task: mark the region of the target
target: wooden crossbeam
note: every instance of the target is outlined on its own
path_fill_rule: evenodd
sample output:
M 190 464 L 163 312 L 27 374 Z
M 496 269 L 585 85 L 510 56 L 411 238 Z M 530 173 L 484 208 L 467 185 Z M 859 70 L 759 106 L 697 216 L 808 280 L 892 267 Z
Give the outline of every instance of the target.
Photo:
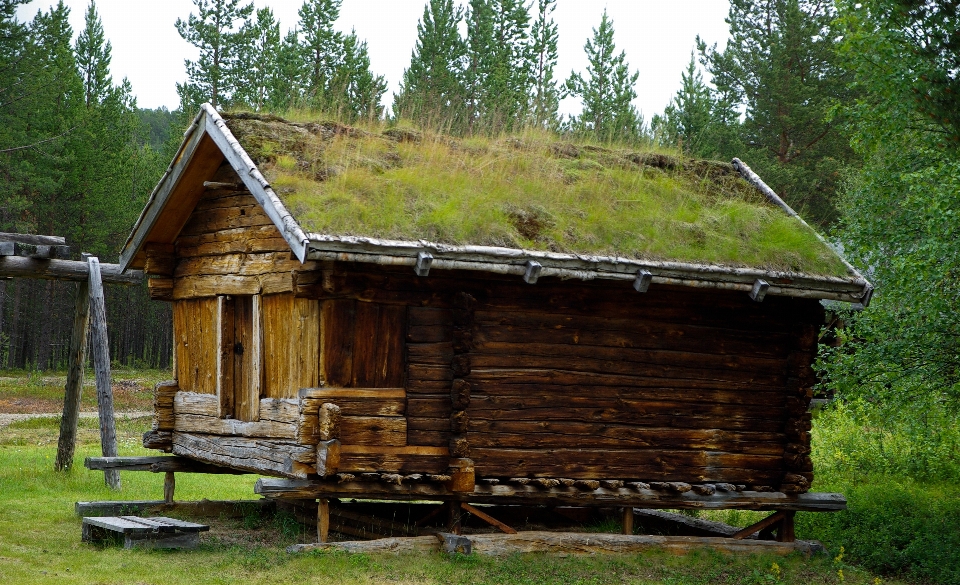
M 400 501 L 433 500 L 447 501 L 456 500 L 475 503 L 523 504 L 548 502 L 556 506 L 631 506 L 639 508 L 684 509 L 719 509 L 821 511 L 836 511 L 846 509 L 846 498 L 840 493 L 809 493 L 790 495 L 779 492 L 717 492 L 712 495 L 700 495 L 693 492 L 675 493 L 643 489 L 637 490 L 624 487 L 613 489 L 599 487 L 592 490 L 583 490 L 573 487 L 560 486 L 548 488 L 530 485 L 499 484 L 495 485 L 479 484 L 472 491 L 455 492 L 440 484 L 430 483 L 403 483 L 399 485 L 383 483 L 379 481 L 297 480 L 262 478 L 256 482 L 255 492 L 266 497 L 292 499 L 344 498 L 368 498 Z
M 502 531 L 507 534 L 514 534 L 518 533 L 515 529 L 473 506 L 467 503 L 463 502 L 460 505 L 461 509 L 467 512 Z
M 741 530 L 730 537 L 730 538 L 738 540 L 744 539 L 757 532 L 763 530 L 776 524 L 784 519 L 785 513 L 782 511 L 775 513 L 760 521 Z
M 0 276 L 43 279 L 52 280 L 87 281 L 89 273 L 88 263 L 84 261 L 54 259 L 48 260 L 17 256 L 0 256 Z M 100 264 L 101 276 L 103 284 L 139 284 L 143 279 L 143 272 L 138 270 L 129 270 L 125 273 L 121 272 L 119 264 Z

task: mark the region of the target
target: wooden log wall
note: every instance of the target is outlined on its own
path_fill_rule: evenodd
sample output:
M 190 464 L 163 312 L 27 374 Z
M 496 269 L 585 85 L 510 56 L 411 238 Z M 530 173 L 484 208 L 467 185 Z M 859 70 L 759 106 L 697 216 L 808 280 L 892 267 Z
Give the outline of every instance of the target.
M 444 272 L 421 279 L 396 270 L 339 264 L 301 288 L 296 294 L 331 299 L 351 298 L 409 306 L 407 336 L 408 444 L 463 446 L 475 462 L 478 477 L 618 478 L 651 481 L 727 482 L 797 492 L 807 491 L 812 476 L 809 458 L 809 390 L 815 379 L 811 368 L 822 309 L 816 301 L 771 297 L 757 304 L 743 294 L 656 286 L 644 294 L 608 283 L 541 283 L 531 286 L 503 278 Z M 462 293 L 475 300 L 467 310 Z

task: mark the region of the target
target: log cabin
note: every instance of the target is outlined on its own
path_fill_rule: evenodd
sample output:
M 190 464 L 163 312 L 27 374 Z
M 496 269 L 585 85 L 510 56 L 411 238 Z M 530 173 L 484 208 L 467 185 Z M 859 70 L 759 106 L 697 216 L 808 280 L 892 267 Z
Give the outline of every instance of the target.
M 154 429 L 143 437 L 145 446 L 217 466 L 309 483 L 312 495 L 342 493 L 383 497 L 381 486 L 427 485 L 430 497 L 493 502 L 500 487 L 546 499 L 575 491 L 582 500 L 610 501 L 617 493 L 711 495 L 726 491 L 730 507 L 762 509 L 775 492 L 781 504 L 809 490 L 813 478 L 808 411 L 824 300 L 867 305 L 873 287 L 742 162 L 723 163 L 536 136 L 494 139 L 458 139 L 401 128 L 365 130 L 331 122 L 292 122 L 264 114 L 222 114 L 205 104 L 185 133 L 182 146 L 145 207 L 121 253 L 121 266 L 145 270 L 152 299 L 173 303 L 174 379 L 156 388 Z M 704 507 L 662 498 L 666 507 Z

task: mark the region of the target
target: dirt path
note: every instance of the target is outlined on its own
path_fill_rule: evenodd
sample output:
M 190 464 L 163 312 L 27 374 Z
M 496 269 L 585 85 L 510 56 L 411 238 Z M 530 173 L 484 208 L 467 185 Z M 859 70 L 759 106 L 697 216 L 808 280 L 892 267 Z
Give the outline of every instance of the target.
M 58 413 L 0 413 L 0 430 L 14 422 L 31 419 L 47 417 L 52 418 L 60 416 Z M 119 412 L 115 413 L 115 417 L 132 419 L 152 416 L 153 413 L 148 411 L 134 411 L 130 412 Z M 99 414 L 96 412 L 80 412 L 80 418 L 96 418 Z

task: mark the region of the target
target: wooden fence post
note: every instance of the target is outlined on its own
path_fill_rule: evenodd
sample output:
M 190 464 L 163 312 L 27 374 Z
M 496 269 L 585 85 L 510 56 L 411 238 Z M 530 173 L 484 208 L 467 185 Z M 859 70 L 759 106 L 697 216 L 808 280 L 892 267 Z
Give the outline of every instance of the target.
M 89 289 L 92 351 L 97 391 L 102 453 L 106 457 L 114 457 L 118 456 L 111 382 L 109 345 L 108 341 L 103 288 L 98 258 L 92 256 L 88 258 L 89 274 Z M 108 486 L 114 489 L 120 489 L 121 485 L 119 471 L 111 469 L 104 471 L 105 481 Z
M 75 452 L 77 428 L 81 397 L 84 371 L 86 363 L 89 328 L 89 280 L 78 283 L 74 320 L 68 359 L 68 372 L 65 392 L 63 413 L 61 421 L 57 455 L 55 462 L 55 471 L 67 471 L 71 469 Z

